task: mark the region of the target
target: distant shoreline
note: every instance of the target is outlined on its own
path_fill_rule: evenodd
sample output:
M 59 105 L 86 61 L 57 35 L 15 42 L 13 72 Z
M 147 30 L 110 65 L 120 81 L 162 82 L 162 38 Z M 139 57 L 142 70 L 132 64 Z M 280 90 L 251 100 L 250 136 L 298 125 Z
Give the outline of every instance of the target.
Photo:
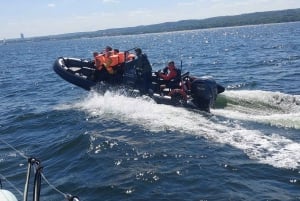
M 53 40 L 60 40 L 82 38 L 89 38 L 111 36 L 130 35 L 134 35 L 152 33 L 172 32 L 177 31 L 182 31 L 203 29 L 232 27 L 253 25 L 274 24 L 281 23 L 296 22 L 300 21 L 300 8 L 296 9 L 292 9 L 276 11 L 272 11 L 260 12 L 245 14 L 230 16 L 226 16 L 214 17 L 205 19 L 197 20 L 183 20 L 175 22 L 168 22 L 156 24 L 148 25 L 143 25 L 132 27 L 120 28 L 116 28 L 94 31 L 88 32 L 84 32 L 70 33 L 54 35 L 34 37 L 20 39 L 11 39 L 1 40 L 6 43 L 21 41 L 30 41 Z

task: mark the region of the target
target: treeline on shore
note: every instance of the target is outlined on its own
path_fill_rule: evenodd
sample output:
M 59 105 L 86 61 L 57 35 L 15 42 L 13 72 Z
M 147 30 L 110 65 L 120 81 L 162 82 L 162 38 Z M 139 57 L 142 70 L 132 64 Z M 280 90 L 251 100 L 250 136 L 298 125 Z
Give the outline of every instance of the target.
M 49 40 L 62 39 L 83 38 L 87 38 L 107 36 L 127 35 L 168 32 L 177 31 L 188 30 L 203 29 L 223 27 L 229 27 L 249 25 L 268 24 L 274 23 L 295 22 L 300 21 L 300 8 L 298 9 L 292 9 L 276 11 L 259 12 L 232 16 L 223 16 L 204 19 L 198 20 L 185 20 L 174 22 L 167 22 L 158 24 L 148 25 L 143 25 L 134 27 L 118 28 L 109 29 L 89 32 L 83 32 L 63 34 L 31 38 L 26 39 L 29 40 Z

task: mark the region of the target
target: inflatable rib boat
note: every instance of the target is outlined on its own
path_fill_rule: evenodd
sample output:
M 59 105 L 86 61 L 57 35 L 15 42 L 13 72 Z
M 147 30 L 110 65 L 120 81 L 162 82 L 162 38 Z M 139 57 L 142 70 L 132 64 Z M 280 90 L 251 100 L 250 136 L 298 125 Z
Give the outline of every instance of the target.
M 147 95 L 154 99 L 157 103 L 194 108 L 209 112 L 214 105 L 218 94 L 224 92 L 225 88 L 217 83 L 212 77 L 204 76 L 206 77 L 195 77 L 190 75 L 189 72 L 182 74 L 179 69 L 177 78 L 170 81 L 169 87 L 162 87 L 162 81 L 159 77 L 157 72 L 152 73 L 152 88 Z M 110 75 L 104 80 L 95 79 L 95 69 L 93 61 L 76 58 L 61 57 L 56 59 L 53 65 L 53 68 L 56 73 L 65 80 L 86 90 L 99 89 L 99 83 L 105 83 L 106 86 L 111 86 L 122 87 L 132 91 L 141 91 L 136 73 L 134 67 L 125 62 L 122 63 L 117 66 L 118 71 L 115 75 Z M 103 86 L 102 88 L 99 90 L 103 90 Z

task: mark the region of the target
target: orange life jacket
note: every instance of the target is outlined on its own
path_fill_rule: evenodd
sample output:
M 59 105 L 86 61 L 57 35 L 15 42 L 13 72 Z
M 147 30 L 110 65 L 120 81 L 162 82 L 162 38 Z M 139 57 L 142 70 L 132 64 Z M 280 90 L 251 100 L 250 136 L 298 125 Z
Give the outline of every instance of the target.
M 113 60 L 112 61 L 110 65 L 112 67 L 117 66 L 119 63 L 119 56 L 117 55 L 113 55 L 109 57 Z
M 103 54 L 96 56 L 95 59 L 96 68 L 99 70 L 101 70 L 103 67 L 104 66 L 108 72 L 110 74 L 114 74 L 114 70 L 113 70 L 112 66 L 117 64 L 117 60 L 118 60 L 114 55 L 109 57 L 107 57 Z M 118 57 L 117 54 L 116 57 Z
M 119 64 L 123 63 L 124 61 L 125 63 L 125 53 L 123 52 L 119 52 L 118 55 L 119 60 Z
M 100 54 L 95 57 L 95 61 L 96 69 L 101 70 L 102 68 L 102 64 L 106 63 L 105 62 L 104 55 L 102 54 Z
M 128 53 L 124 52 L 119 52 L 118 54 L 119 60 L 119 64 L 124 63 L 126 61 L 130 61 L 134 59 L 135 57 L 135 55 L 134 54 L 130 54 L 127 52 Z

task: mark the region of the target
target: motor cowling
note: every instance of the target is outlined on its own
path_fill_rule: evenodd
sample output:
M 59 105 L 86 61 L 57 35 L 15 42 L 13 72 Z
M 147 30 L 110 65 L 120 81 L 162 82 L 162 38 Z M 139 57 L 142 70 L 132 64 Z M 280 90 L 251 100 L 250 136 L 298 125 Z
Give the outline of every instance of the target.
M 214 79 L 210 77 L 202 77 L 194 80 L 191 84 L 191 95 L 193 99 L 193 103 L 198 107 L 201 109 L 209 112 L 210 108 L 214 106 L 215 101 L 217 97 L 217 85 Z

